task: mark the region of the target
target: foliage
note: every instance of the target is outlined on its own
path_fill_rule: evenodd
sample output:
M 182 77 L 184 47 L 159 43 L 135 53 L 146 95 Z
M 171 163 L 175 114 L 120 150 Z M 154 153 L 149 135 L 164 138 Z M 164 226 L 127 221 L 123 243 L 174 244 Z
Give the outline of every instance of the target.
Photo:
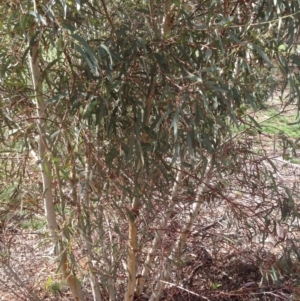
M 50 276 L 47 281 L 46 284 L 46 290 L 50 292 L 51 293 L 55 294 L 60 293 L 65 285 L 65 283 L 61 283 L 59 282 L 53 281 L 52 277 Z
M 200 208 L 222 201 L 226 203 L 232 223 L 243 223 L 248 227 L 245 231 L 251 240 L 255 233 L 264 233 L 262 240 L 271 232 L 268 217 L 274 220 L 274 228 L 279 220 L 297 216 L 296 207 L 290 187 L 281 187 L 273 175 L 277 171 L 272 161 L 253 152 L 253 143 L 245 133 L 236 134 L 236 128 L 243 126 L 262 130 L 260 124 L 248 113 L 261 108 L 275 95 L 285 100 L 286 104 L 296 104 L 298 113 L 300 94 L 298 85 L 300 76 L 295 71 L 300 65 L 296 51 L 299 23 L 299 1 L 148 1 L 103 1 L 78 0 L 74 1 L 13 1 L 1 5 L 0 88 L 1 121 L 0 134 L 2 145 L 0 150 L 7 162 L 1 165 L 1 195 L 7 194 L 7 211 L 16 209 L 11 205 L 14 200 L 21 202 L 33 193 L 38 201 L 45 198 L 46 190 L 37 192 L 26 191 L 27 187 L 37 188 L 39 182 L 35 168 L 47 160 L 51 163 L 45 173 L 53 177 L 52 187 L 57 217 L 60 227 L 59 237 L 63 243 L 61 257 L 67 255 L 73 273 L 82 276 L 86 273 L 78 264 L 80 256 L 89 258 L 89 271 L 95 271 L 101 286 L 113 301 L 113 294 L 121 296 L 123 290 L 118 275 L 126 275 L 125 256 L 130 257 L 130 229 L 135 225 L 138 250 L 132 250 L 140 272 L 153 238 L 151 228 L 159 236 L 167 234 L 167 224 L 175 221 L 177 212 L 182 210 L 178 227 L 178 244 L 185 239 L 181 233 L 189 233 Z M 36 139 L 41 133 L 35 108 L 37 92 L 32 86 L 32 75 L 28 67 L 28 60 L 35 45 L 39 45 L 38 57 L 46 114 L 42 119 L 48 126 L 40 142 Z M 254 200 L 251 205 L 243 200 L 232 202 L 232 195 L 243 195 Z M 153 266 L 153 280 L 163 277 L 156 261 Z M 172 256 L 175 247 L 161 259 L 165 267 L 168 258 L 179 264 Z M 46 145 L 46 155 L 40 158 L 38 154 L 39 143 Z M 166 224 L 163 230 L 156 227 L 165 219 Z M 150 286 L 152 278 L 147 275 L 146 289 Z M 160 240 L 155 254 L 164 245 Z M 219 282 L 212 284 L 214 290 L 219 289 Z M 41 214 L 41 206 L 37 205 L 35 210 Z M 257 213 L 255 206 L 266 211 Z M 98 262 L 100 267 L 91 263 Z M 269 199 L 277 204 L 270 204 Z

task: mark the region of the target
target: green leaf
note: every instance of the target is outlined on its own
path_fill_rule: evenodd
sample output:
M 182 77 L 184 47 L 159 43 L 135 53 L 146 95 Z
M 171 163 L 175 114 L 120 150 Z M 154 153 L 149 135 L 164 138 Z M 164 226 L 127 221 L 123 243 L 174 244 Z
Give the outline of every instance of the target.
M 112 164 L 112 163 L 114 160 L 118 155 L 119 154 L 117 149 L 114 147 L 107 153 L 106 158 L 106 163 L 110 168 Z
M 56 131 L 50 136 L 50 137 L 52 141 L 63 131 L 60 129 Z
M 144 14 L 149 15 L 150 15 L 150 14 L 149 10 L 141 8 L 136 8 L 138 9 L 133 9 L 137 12 L 144 13 Z
M 26 58 L 27 59 L 28 52 L 31 50 L 31 46 L 28 46 L 25 50 L 22 56 L 22 59 L 21 59 L 23 66 Z M 4 75 L 5 71 L 5 70 L 0 71 L 2 72 L 2 77 Z
M 223 93 L 228 93 L 229 91 L 229 90 L 222 88 L 218 86 L 217 86 L 211 82 L 207 82 L 207 83 L 212 89 L 212 90 Z
M 113 61 L 112 54 L 108 47 L 106 45 L 102 44 L 99 46 L 104 49 L 108 54 L 110 59 L 111 66 L 113 66 Z
M 208 14 L 206 18 L 206 25 L 208 26 L 211 24 L 209 24 L 213 15 L 214 15 L 214 11 L 217 4 L 218 3 L 212 3 L 208 12 Z
M 12 38 L 13 38 L 14 32 L 11 28 L 12 24 L 14 20 L 15 17 L 16 19 L 16 14 L 17 16 L 16 12 L 13 12 L 9 17 L 7 21 L 7 34 Z
M 47 101 L 46 100 L 46 105 L 49 105 L 55 103 L 68 96 L 68 93 L 66 92 L 59 94 L 55 96 Z
M 299 68 L 300 66 L 300 59 L 298 55 L 296 55 L 292 54 L 290 57 L 293 63 L 297 65 Z
M 133 154 L 134 146 L 134 136 L 132 135 L 130 140 L 130 144 L 128 148 L 128 151 L 126 155 L 126 160 L 127 162 L 131 160 Z
M 55 59 L 55 60 L 48 64 L 47 66 L 43 71 L 41 77 L 42 81 L 44 79 L 46 75 L 48 75 L 49 72 L 54 65 L 58 62 L 59 62 L 59 59 Z
M 273 65 L 267 54 L 260 48 L 257 45 L 253 44 L 253 47 L 265 61 L 268 65 L 269 67 L 273 67 Z
M 240 44 L 244 43 L 231 31 L 228 31 L 228 34 L 233 41 L 239 44 Z
M 77 29 L 75 27 L 67 22 L 62 22 L 61 25 L 62 27 L 70 31 L 71 32 L 73 32 Z
M 76 46 L 74 47 L 81 55 L 89 67 L 92 72 L 93 74 L 95 70 L 93 63 L 92 65 L 92 63 L 90 59 L 87 55 L 85 51 L 78 45 L 74 45 Z
M 173 2 L 178 8 L 180 5 L 180 0 L 172 0 L 172 4 Z
M 260 124 L 254 119 L 256 118 L 254 118 L 250 115 L 246 116 L 252 121 L 257 129 L 262 130 L 262 128 Z
M 47 22 L 45 18 L 41 15 L 36 12 L 32 11 L 29 11 L 29 14 L 33 16 L 40 22 L 42 22 L 46 27 L 47 23 Z
M 84 110 L 84 112 L 82 118 L 85 119 L 89 118 L 94 112 L 95 110 L 95 108 L 98 104 L 96 100 L 95 102 L 93 97 L 90 102 L 88 104 Z
M 95 55 L 93 50 L 89 45 L 86 40 L 81 37 L 77 34 L 72 34 L 73 39 L 77 40 L 78 41 L 80 45 L 82 45 L 86 53 L 84 56 L 88 64 L 92 66 L 91 69 L 97 76 L 99 68 L 98 62 Z M 81 51 L 80 51 L 81 53 L 83 52 Z M 88 56 L 86 55 L 87 53 L 88 55 Z
M 187 141 L 188 145 L 189 153 L 191 160 L 192 163 L 190 164 L 194 165 L 195 156 L 194 155 L 194 142 L 193 142 L 195 138 L 194 135 L 193 131 L 190 130 L 187 134 Z

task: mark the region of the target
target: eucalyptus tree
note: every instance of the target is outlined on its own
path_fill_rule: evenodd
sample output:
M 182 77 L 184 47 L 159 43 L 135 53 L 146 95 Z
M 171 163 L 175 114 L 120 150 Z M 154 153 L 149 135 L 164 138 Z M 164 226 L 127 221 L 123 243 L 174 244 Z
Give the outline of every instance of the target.
M 79 280 L 84 271 L 78 263 L 79 253 L 85 257 L 94 300 L 101 300 L 103 294 L 107 294 L 110 300 L 117 300 L 123 290 L 119 275 L 126 274 L 126 292 L 123 297 L 127 301 L 148 291 L 151 295 L 150 300 L 158 300 L 173 265 L 179 260 L 190 231 L 208 192 L 217 190 L 222 178 L 241 171 L 243 160 L 249 160 L 250 153 L 232 133 L 233 129 L 244 123 L 259 128 L 259 124 L 246 113 L 247 108 L 257 109 L 275 93 L 290 102 L 299 97 L 298 74 L 290 72 L 290 67 L 299 65 L 300 61 L 294 51 L 299 29 L 299 1 L 136 1 L 34 1 L 13 1 L 2 5 L 1 68 L 2 140 L 13 133 L 17 139 L 25 139 L 24 149 L 35 152 L 42 174 L 44 207 L 51 238 L 60 261 L 59 265 L 76 301 L 84 299 Z M 156 259 L 168 224 L 176 214 L 178 204 L 185 207 L 185 220 L 162 260 L 164 268 L 160 271 Z M 192 198 L 184 199 L 187 182 Z M 151 292 L 149 286 L 155 281 L 155 289 Z M 154 237 L 149 236 L 150 229 L 155 229 Z M 38 136 L 38 149 L 34 143 Z M 34 104 L 36 111 L 29 110 Z M 21 123 L 18 114 L 24 117 Z

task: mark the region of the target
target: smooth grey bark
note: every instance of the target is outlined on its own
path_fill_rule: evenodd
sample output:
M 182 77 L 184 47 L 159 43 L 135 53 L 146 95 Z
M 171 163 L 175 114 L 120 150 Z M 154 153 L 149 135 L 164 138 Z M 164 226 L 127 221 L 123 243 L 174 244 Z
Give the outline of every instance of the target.
M 30 42 L 31 44 L 29 60 L 29 65 L 32 77 L 32 82 L 35 93 L 35 102 L 37 110 L 38 119 L 37 124 L 39 133 L 38 146 L 38 155 L 41 168 L 41 173 L 43 185 L 44 206 L 48 227 L 53 243 L 61 246 L 61 242 L 59 241 L 58 234 L 59 228 L 57 222 L 55 208 L 53 199 L 52 184 L 51 165 L 47 156 L 47 148 L 46 137 L 47 131 L 46 118 L 45 103 L 43 93 L 42 81 L 39 63 L 39 42 L 37 36 L 33 42 L 31 37 L 34 37 L 34 32 L 31 32 Z M 84 301 L 83 294 L 79 282 L 72 272 L 66 255 L 64 253 L 61 257 L 61 268 L 64 276 L 72 293 L 74 300 L 79 301 Z M 60 250 L 56 250 L 57 256 Z

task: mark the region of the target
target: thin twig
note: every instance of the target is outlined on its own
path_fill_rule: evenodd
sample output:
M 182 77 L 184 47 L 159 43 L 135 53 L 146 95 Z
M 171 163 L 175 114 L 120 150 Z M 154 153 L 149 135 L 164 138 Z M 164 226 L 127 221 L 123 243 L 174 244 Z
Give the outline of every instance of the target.
M 174 287 L 176 287 L 189 293 L 197 296 L 206 300 L 211 301 L 206 297 L 202 296 L 196 293 L 186 289 L 178 285 L 162 280 L 159 280 L 162 282 L 166 284 L 170 285 Z
M 101 0 L 101 4 L 102 3 L 105 14 L 106 17 L 112 29 L 114 35 L 115 31 L 115 28 L 111 18 L 110 17 L 108 13 L 108 11 L 106 5 L 105 0 Z

